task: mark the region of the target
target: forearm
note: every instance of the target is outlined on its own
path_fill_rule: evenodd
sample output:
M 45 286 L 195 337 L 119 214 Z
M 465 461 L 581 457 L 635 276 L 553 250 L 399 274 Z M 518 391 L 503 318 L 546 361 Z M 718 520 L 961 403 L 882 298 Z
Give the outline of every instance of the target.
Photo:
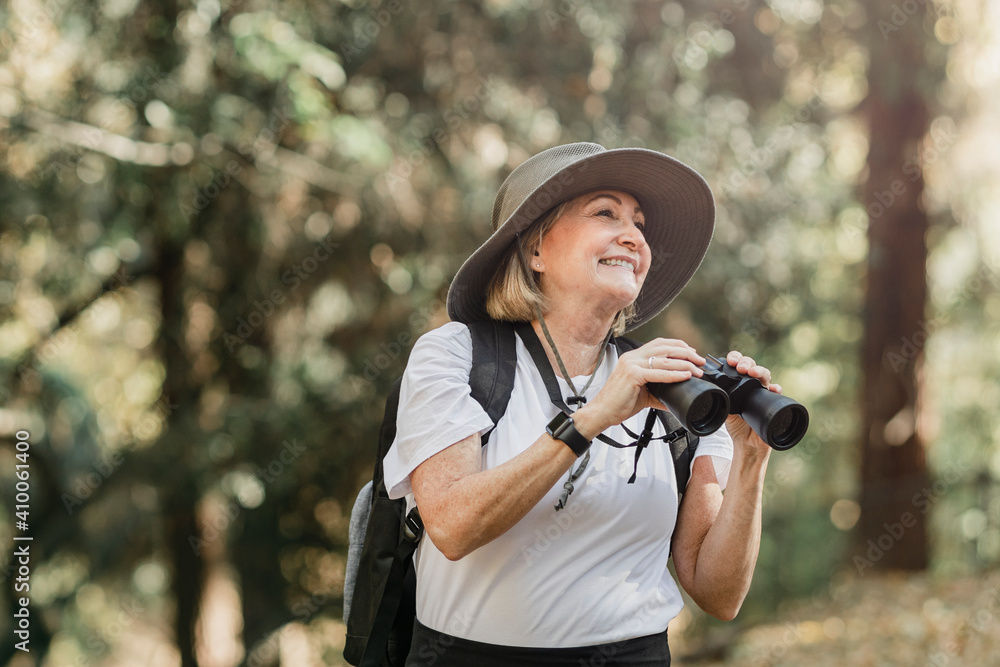
M 760 545 L 763 483 L 770 451 L 753 451 L 737 444 L 728 483 L 717 518 L 707 532 L 698 552 L 694 573 L 694 591 L 689 591 L 702 608 L 720 618 L 730 620 L 739 610 L 750 586 Z
M 432 540 L 447 558 L 456 560 L 499 537 L 524 517 L 562 477 L 576 461 L 576 455 L 564 444 L 543 433 L 530 447 L 510 460 L 496 467 L 466 475 L 454 480 L 428 480 L 424 483 L 435 484 L 438 492 L 425 499 L 417 499 L 425 525 Z

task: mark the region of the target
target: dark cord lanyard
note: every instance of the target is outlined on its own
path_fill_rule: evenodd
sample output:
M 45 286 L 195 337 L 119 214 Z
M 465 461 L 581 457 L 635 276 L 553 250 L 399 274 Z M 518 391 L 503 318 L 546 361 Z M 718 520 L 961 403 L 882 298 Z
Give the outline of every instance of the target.
M 587 402 L 581 391 L 577 393 L 557 352 L 555 354 L 557 361 L 574 395 L 564 401 L 556 376 L 543 347 L 532 326 L 527 323 L 517 323 L 515 328 L 540 373 L 550 400 L 555 406 L 567 413 L 572 413 L 566 402 L 581 404 Z M 656 410 L 649 410 L 642 434 L 636 434 L 623 424 L 621 425 L 629 437 L 636 439 L 629 445 L 622 444 L 603 434 L 599 434 L 596 439 L 614 448 L 622 448 L 635 447 L 634 471 L 627 483 L 635 483 L 639 458 L 643 449 L 654 439 L 671 442 L 685 435 L 686 431 L 679 429 L 667 435 L 653 438 L 653 425 L 656 419 Z M 556 511 L 562 509 L 574 489 L 574 482 L 579 478 L 589 461 L 590 452 L 588 451 L 579 465 L 571 473 L 559 502 L 555 507 Z M 602 356 L 605 352 L 607 338 L 600 352 Z M 583 391 L 591 385 L 589 381 Z M 550 341 L 550 345 L 555 349 L 554 344 Z M 543 334 L 547 332 L 543 325 Z

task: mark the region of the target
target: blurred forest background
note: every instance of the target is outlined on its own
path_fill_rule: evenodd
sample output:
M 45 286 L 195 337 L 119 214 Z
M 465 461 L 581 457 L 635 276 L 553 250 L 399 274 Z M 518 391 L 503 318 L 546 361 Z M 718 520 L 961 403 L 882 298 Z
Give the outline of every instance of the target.
M 738 348 L 769 365 L 787 393 L 810 407 L 811 433 L 794 450 L 774 455 L 767 480 L 763 541 L 754 587 L 736 623 L 715 624 L 690 605 L 670 628 L 676 656 L 755 664 L 993 664 L 1000 611 L 1000 413 L 1000 301 L 996 234 L 1000 229 L 1000 3 L 989 0 L 682 0 L 678 2 L 563 0 L 265 2 L 261 0 L 12 0 L 0 9 L 0 543 L 5 613 L 0 614 L 0 661 L 12 665 L 340 665 L 346 526 L 354 496 L 369 475 L 385 395 L 417 335 L 446 321 L 443 300 L 451 275 L 488 234 L 493 194 L 510 169 L 541 149 L 571 141 L 655 148 L 704 173 L 719 201 L 716 238 L 698 275 L 668 311 L 636 333 L 642 339 L 669 333 L 709 353 Z M 18 651 L 14 631 L 15 534 L 31 534 L 31 652 Z M 15 530 L 15 432 L 30 432 L 30 529 Z M 877 647 L 898 637 L 911 653 Z M 807 663 L 789 657 L 809 646 L 817 652 Z

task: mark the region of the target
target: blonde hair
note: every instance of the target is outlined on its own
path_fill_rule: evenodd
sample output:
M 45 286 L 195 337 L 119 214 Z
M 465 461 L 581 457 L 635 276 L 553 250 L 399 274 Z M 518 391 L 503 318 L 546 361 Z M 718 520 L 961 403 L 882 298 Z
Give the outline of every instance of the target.
M 498 263 L 498 267 L 488 285 L 486 293 L 486 310 L 491 319 L 500 321 L 519 322 L 529 322 L 536 318 L 539 309 L 544 314 L 548 309 L 548 298 L 541 292 L 538 272 L 530 271 L 526 265 L 541 242 L 543 236 L 559 218 L 572 199 L 554 207 L 540 217 L 523 232 L 516 237 Z M 637 309 L 634 302 L 618 312 L 612 326 L 612 335 L 617 336 L 623 335 L 629 322 L 635 319 Z

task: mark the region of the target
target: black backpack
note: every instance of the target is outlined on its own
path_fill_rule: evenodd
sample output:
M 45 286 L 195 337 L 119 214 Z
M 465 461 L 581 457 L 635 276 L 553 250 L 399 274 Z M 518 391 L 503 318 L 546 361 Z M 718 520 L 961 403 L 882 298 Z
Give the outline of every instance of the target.
M 409 651 L 415 614 L 415 574 L 412 557 L 423 532 L 423 526 L 416 507 L 405 515 L 406 499 L 390 500 L 383 479 L 383 460 L 395 438 L 401 377 L 393 385 L 389 393 L 380 430 L 373 481 L 362 490 L 352 514 L 351 547 L 356 550 L 355 525 L 363 525 L 368 515 L 358 559 L 348 558 L 347 584 L 345 588 L 345 620 L 347 628 L 344 656 L 348 663 L 361 667 L 403 667 Z M 555 375 L 531 326 L 489 321 L 469 323 L 472 340 L 473 358 L 469 381 L 472 395 L 496 424 L 505 412 L 513 388 L 516 365 L 516 335 L 520 335 L 539 368 L 553 402 L 565 409 Z M 654 412 L 664 426 L 674 464 L 679 495 L 683 494 L 689 475 L 691 461 L 698 443 L 698 437 L 688 433 L 672 413 L 655 410 L 647 421 L 646 430 L 650 431 Z M 622 337 L 612 339 L 620 355 L 641 345 L 636 341 Z M 482 436 L 482 445 L 487 443 L 492 430 Z M 635 460 L 645 443 L 640 438 Z M 623 446 L 598 436 L 615 447 Z

